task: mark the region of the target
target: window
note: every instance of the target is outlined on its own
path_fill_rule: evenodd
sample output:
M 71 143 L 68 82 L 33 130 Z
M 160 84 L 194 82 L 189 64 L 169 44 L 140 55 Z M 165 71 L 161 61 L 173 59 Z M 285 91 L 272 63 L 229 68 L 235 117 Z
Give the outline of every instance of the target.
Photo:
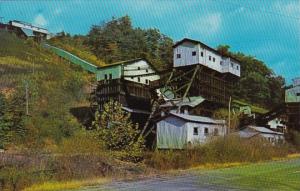
M 134 79 L 133 75 L 131 78 L 132 79 Z
M 237 70 L 239 70 L 239 65 L 236 66 Z
M 140 77 L 138 77 L 138 82 L 140 82 Z
M 138 70 L 140 70 L 140 67 L 138 67 Z
M 220 65 L 223 65 L 223 63 L 224 62 L 220 61 Z
M 192 54 L 192 56 L 196 56 L 196 51 L 193 51 Z
M 209 56 L 209 61 L 211 61 L 211 56 Z
M 204 134 L 207 135 L 208 135 L 208 132 L 209 134 L 208 128 L 204 128 Z
M 234 66 L 232 62 L 231 65 L 232 69 Z
M 268 141 L 271 142 L 272 142 L 272 138 L 270 137 L 268 137 Z
M 204 55 L 203 51 L 202 53 L 201 51 L 201 57 L 205 56 Z
M 176 55 L 177 59 L 181 58 L 181 54 L 178 54 Z
M 296 96 L 300 96 L 300 93 L 296 93 Z
M 193 135 L 198 135 L 198 127 L 194 127 L 193 130 Z
M 219 130 L 220 129 L 216 128 L 214 130 L 214 136 L 217 136 L 219 134 Z
M 148 84 L 149 83 L 148 79 L 145 79 L 145 83 Z
M 109 74 L 109 78 L 111 81 L 112 77 L 112 74 Z
M 109 79 L 107 78 L 107 74 L 104 75 L 105 80 Z
M 215 62 L 215 58 L 213 56 L 213 62 Z
M 148 73 L 148 69 L 146 69 L 146 73 Z

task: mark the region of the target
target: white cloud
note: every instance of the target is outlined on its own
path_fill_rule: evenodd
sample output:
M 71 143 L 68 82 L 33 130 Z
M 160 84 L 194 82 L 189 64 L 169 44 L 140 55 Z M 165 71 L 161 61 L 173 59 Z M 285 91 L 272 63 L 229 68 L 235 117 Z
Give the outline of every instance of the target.
M 300 24 L 299 20 L 300 16 L 300 0 L 295 0 L 288 2 L 276 1 L 273 6 L 276 11 L 284 18 L 286 18 L 287 23 L 289 26 L 293 26 L 296 27 L 295 30 L 295 32 L 296 30 L 299 36 L 300 32 Z M 299 40 L 298 42 L 300 42 Z
M 62 13 L 62 9 L 60 8 L 56 8 L 54 11 L 54 15 L 60 15 Z
M 245 9 L 244 7 L 240 7 L 234 11 L 236 12 L 234 13 L 242 13 L 246 10 Z
M 211 14 L 202 16 L 191 22 L 188 26 L 189 27 L 188 32 L 189 36 L 191 34 L 196 34 L 194 33 L 200 34 L 206 36 L 217 33 L 220 31 L 222 23 L 222 18 L 220 13 L 213 13 Z
M 42 26 L 46 26 L 48 23 L 44 16 L 42 14 L 38 14 L 34 19 L 33 23 L 36 25 Z
M 299 17 L 300 15 L 300 1 L 298 0 L 294 1 L 290 1 L 290 2 L 283 1 L 285 2 L 281 1 L 276 1 L 274 4 L 274 8 L 278 11 L 283 14 L 285 14 L 289 16 Z

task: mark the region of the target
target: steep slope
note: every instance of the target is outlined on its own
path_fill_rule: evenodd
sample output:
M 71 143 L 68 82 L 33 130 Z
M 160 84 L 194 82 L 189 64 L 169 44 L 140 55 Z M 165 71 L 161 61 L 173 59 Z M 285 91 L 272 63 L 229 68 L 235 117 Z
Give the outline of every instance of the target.
M 15 119 L 10 116 L 16 116 L 23 134 L 20 135 L 14 131 L 14 127 L 12 124 L 5 129 L 10 138 L 10 142 L 19 141 L 23 143 L 30 143 L 30 145 L 37 145 L 41 146 L 48 143 L 54 143 L 60 141 L 63 137 L 70 136 L 80 125 L 70 113 L 70 108 L 86 102 L 86 87 L 93 76 L 82 70 L 80 67 L 68 64 L 68 62 L 58 58 L 55 54 L 30 40 L 23 40 L 19 39 L 13 35 L 0 31 L 0 94 L 4 95 L 7 108 L 0 108 L 6 114 L 7 121 Z M 27 100 L 29 116 L 25 115 L 26 105 Z M 24 136 L 26 132 L 29 136 Z M 18 112 L 18 115 L 14 115 Z
M 85 61 L 90 63 L 99 67 L 107 65 L 103 62 L 103 61 L 98 58 L 91 52 L 89 48 L 83 45 L 84 37 L 80 37 L 76 36 L 72 37 L 64 36 L 58 36 L 51 39 L 47 42 L 48 44 L 64 50 L 80 58 L 81 59 L 85 60 Z
M 89 62 L 84 60 L 73 54 L 60 48 L 55 47 L 48 44 L 44 44 L 44 47 L 47 48 L 59 56 L 71 62 L 71 63 L 79 66 L 85 70 L 92 73 L 96 73 L 98 67 L 95 65 Z

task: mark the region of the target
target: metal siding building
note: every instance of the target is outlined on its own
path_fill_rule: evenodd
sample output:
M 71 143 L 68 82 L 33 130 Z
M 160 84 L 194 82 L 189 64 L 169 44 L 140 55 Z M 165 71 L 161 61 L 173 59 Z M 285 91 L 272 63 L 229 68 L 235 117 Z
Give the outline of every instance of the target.
M 225 136 L 226 132 L 225 120 L 216 120 L 206 117 L 190 115 L 182 114 L 171 112 L 166 116 L 161 118 L 156 124 L 157 129 L 156 134 L 157 144 L 157 148 L 162 149 L 183 149 L 189 146 L 206 143 L 208 140 L 215 136 Z

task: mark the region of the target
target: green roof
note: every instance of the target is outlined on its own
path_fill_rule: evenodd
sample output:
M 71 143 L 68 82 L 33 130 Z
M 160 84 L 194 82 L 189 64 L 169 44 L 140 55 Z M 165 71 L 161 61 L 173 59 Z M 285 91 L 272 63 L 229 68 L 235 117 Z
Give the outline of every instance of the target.
M 252 112 L 255 113 L 264 114 L 268 112 L 269 110 L 266 109 L 258 106 L 256 106 L 252 104 L 250 104 L 240 100 L 234 100 L 232 101 L 233 105 L 236 105 L 240 107 L 241 106 L 248 106 L 250 107 Z

